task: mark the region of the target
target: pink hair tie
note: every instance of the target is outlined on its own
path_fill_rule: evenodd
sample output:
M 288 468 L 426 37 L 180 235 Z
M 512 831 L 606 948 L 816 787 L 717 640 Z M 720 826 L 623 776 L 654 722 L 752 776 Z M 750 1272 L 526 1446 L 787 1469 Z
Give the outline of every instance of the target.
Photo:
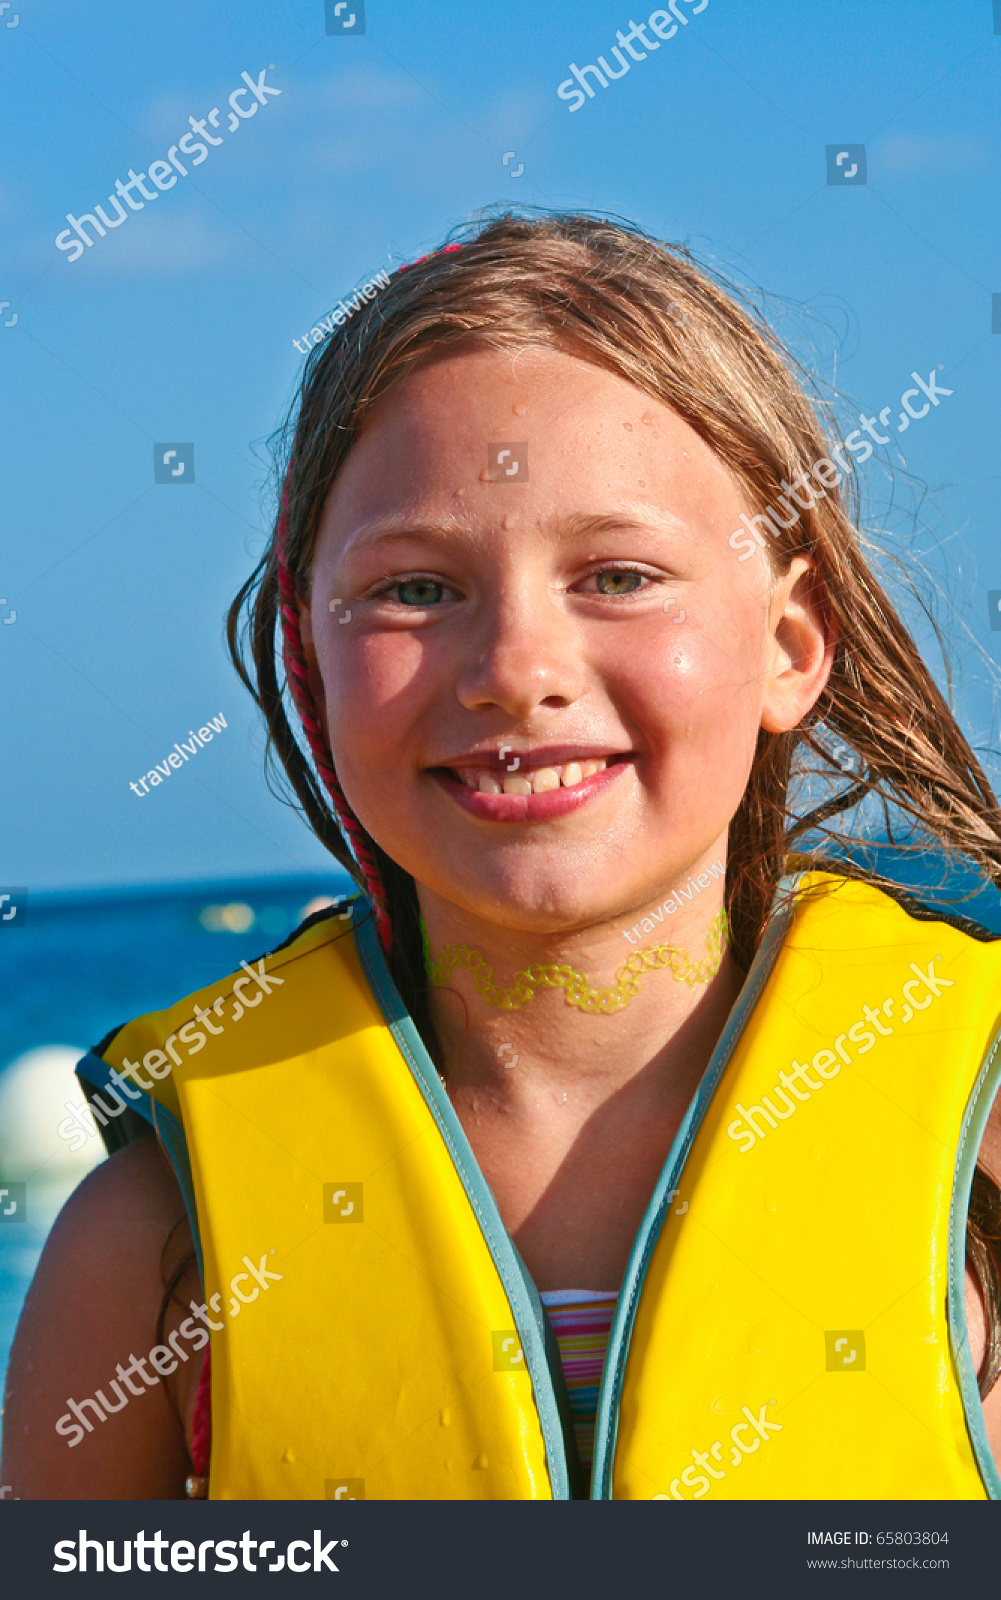
M 194 1477 L 207 1481 L 211 1452 L 211 1344 L 205 1352 L 193 1409 L 191 1461 Z
M 403 264 L 397 269 L 397 274 L 415 265 L 421 264 L 439 254 L 452 253 L 460 250 L 464 247 L 461 244 L 455 243 L 444 246 L 438 251 L 427 254 L 415 259 L 413 262 Z

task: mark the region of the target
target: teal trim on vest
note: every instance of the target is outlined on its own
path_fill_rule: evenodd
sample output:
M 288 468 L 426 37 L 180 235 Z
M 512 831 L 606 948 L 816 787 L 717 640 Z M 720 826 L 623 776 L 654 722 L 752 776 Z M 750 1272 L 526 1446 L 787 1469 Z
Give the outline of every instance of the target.
M 204 1266 L 192 1176 L 185 1134 L 182 1127 L 173 1114 L 154 1102 L 149 1094 L 130 1083 L 133 1092 L 138 1098 L 130 1100 L 129 1107 L 146 1120 L 154 1130 L 170 1162 L 179 1186 L 190 1226 L 200 1276 L 204 1285 Z M 78 1078 L 98 1091 L 121 1098 L 114 1085 L 108 1064 L 91 1051 L 76 1064 L 75 1072 Z
M 367 979 L 403 1057 L 439 1129 L 478 1222 L 511 1306 L 529 1372 L 544 1440 L 553 1498 L 560 1501 L 572 1498 L 560 1413 L 545 1347 L 545 1323 L 537 1290 L 525 1271 L 488 1186 L 431 1059 L 389 973 L 372 917 L 366 913 L 356 916 L 353 926 L 358 954 Z
M 793 895 L 802 873 L 783 879 L 776 892 L 776 901 L 787 896 L 784 905 L 770 920 L 746 978 L 715 1049 L 677 1133 L 630 1252 L 611 1328 L 599 1393 L 595 1430 L 595 1444 L 591 1499 L 612 1500 L 612 1481 L 622 1383 L 639 1299 L 652 1255 L 693 1143 L 733 1051 L 756 1004 L 784 940 L 794 910 Z
M 970 1439 L 987 1493 L 992 1500 L 1001 1499 L 1001 1478 L 987 1436 L 976 1373 L 973 1363 L 965 1310 L 966 1226 L 973 1178 L 982 1139 L 1001 1081 L 1001 1032 L 997 1032 L 988 1050 L 965 1113 L 954 1178 L 950 1224 L 948 1271 L 948 1309 L 951 1341 Z

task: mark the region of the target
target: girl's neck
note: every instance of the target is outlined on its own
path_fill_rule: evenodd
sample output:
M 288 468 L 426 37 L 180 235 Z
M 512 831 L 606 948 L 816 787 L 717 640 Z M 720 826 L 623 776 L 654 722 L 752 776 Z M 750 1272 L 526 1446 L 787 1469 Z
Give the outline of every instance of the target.
M 722 881 L 650 934 L 642 931 L 642 915 L 627 940 L 619 922 L 561 934 L 537 934 L 481 922 L 421 891 L 429 964 L 435 980 L 430 986 L 430 1007 L 443 1062 L 442 1075 L 452 1095 L 476 1089 L 511 1106 L 544 1092 L 570 1096 L 592 1108 L 640 1073 L 657 1082 L 660 1094 L 673 1083 L 686 1089 L 695 1068 L 702 1072 L 744 978 L 721 937 Z M 654 952 L 657 965 L 644 966 L 644 952 Z M 687 956 L 665 953 L 666 946 Z

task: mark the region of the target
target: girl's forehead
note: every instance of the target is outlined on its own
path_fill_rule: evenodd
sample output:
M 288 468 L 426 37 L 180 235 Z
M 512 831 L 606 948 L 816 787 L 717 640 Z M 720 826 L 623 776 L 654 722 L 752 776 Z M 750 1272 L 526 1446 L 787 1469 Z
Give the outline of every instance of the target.
M 547 346 L 531 346 L 507 350 L 476 347 L 441 354 L 414 369 L 376 406 L 374 414 L 401 423 L 406 417 L 447 415 L 480 419 L 481 411 L 499 410 L 498 420 L 520 416 L 529 419 L 534 411 L 544 418 L 587 407 L 597 413 L 631 414 L 638 409 L 668 417 L 668 408 L 644 393 L 623 376 L 572 353 Z
M 575 356 L 545 347 L 515 350 L 472 350 L 445 355 L 414 370 L 376 404 L 349 452 L 328 497 L 321 526 L 340 541 L 361 526 L 397 515 L 437 517 L 461 523 L 547 509 L 583 516 L 615 515 L 620 507 L 648 504 L 676 523 L 735 511 L 740 489 L 725 465 L 678 413 L 618 375 Z

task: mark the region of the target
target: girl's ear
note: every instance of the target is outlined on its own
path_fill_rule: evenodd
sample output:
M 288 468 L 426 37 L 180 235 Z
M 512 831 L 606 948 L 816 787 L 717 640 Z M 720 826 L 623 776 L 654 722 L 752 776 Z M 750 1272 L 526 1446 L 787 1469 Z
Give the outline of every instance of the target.
M 797 555 L 773 588 L 769 611 L 766 669 L 760 723 L 764 731 L 777 733 L 791 730 L 807 715 L 826 686 L 831 670 L 838 636 L 825 603 L 826 596 L 814 560 Z
M 325 743 L 329 751 L 329 737 L 324 686 L 317 659 L 312 623 L 310 596 L 297 586 L 295 592 L 299 623 L 299 631 L 308 678 L 308 685 L 316 717 L 322 730 Z M 285 659 L 286 676 L 288 676 L 288 661 Z

